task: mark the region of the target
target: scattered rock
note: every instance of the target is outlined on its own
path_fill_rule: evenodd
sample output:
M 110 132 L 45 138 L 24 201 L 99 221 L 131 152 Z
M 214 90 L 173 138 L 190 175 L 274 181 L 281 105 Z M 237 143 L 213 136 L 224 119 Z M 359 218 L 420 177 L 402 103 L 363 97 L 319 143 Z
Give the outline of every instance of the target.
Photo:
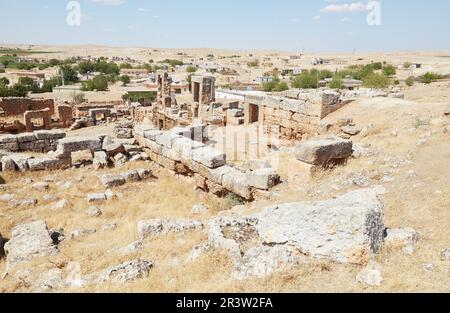
M 352 142 L 336 137 L 319 137 L 301 143 L 296 149 L 296 156 L 298 160 L 309 164 L 318 165 L 325 165 L 337 160 L 344 160 L 350 157 L 353 151 L 352 146 L 353 146 Z
M 75 238 L 87 235 L 91 235 L 96 233 L 96 229 L 77 229 L 72 232 L 70 236 L 72 238 L 70 239 L 75 239 Z
M 57 197 L 51 194 L 47 194 L 43 195 L 42 199 L 45 201 L 53 201 L 57 200 Z
M 355 136 L 359 134 L 359 133 L 363 130 L 355 125 L 347 125 L 349 126 L 342 127 L 342 131 L 346 134 L 351 136 Z
M 443 250 L 440 255 L 441 256 L 441 260 L 444 261 L 450 261 L 450 248 L 447 248 Z
M 126 179 L 121 175 L 102 175 L 101 177 L 101 181 L 104 186 L 109 188 L 116 187 L 123 185 L 126 183 Z
M 389 247 L 396 248 L 401 248 L 404 252 L 408 254 L 412 254 L 415 249 L 415 245 L 420 239 L 420 234 L 412 228 L 405 228 L 403 229 L 387 229 L 386 232 L 385 245 Z
M 153 267 L 153 263 L 149 261 L 145 260 L 134 260 L 109 268 L 101 274 L 100 279 L 104 281 L 111 281 L 117 283 L 125 283 L 133 281 L 147 277 L 151 268 Z
M 33 184 L 32 188 L 39 191 L 45 191 L 49 189 L 49 184 L 46 182 L 40 182 Z
M 92 194 L 88 194 L 87 198 L 88 202 L 92 203 L 93 202 L 102 202 L 107 200 L 105 193 L 90 193 Z
M 210 246 L 207 244 L 202 244 L 204 245 L 200 245 L 194 246 L 187 258 L 186 261 L 187 262 L 195 262 L 201 255 L 210 250 Z
M 155 219 L 151 220 L 146 220 L 138 222 L 138 231 L 140 238 L 144 239 L 150 236 L 155 235 L 173 233 L 179 233 L 201 229 L 203 228 L 203 224 L 199 221 L 193 220 L 180 219 L 176 220 L 170 220 Z
M 118 250 L 119 253 L 123 255 L 127 255 L 134 254 L 142 250 L 143 250 L 144 246 L 142 242 L 140 241 L 135 241 L 127 246 L 122 248 Z
M 110 223 L 105 224 L 101 226 L 102 231 L 112 231 L 116 229 L 118 225 L 114 222 L 110 222 Z
M 377 287 L 381 286 L 382 281 L 383 281 L 381 264 L 380 266 L 376 261 L 370 261 L 368 265 L 357 275 L 356 280 L 360 283 L 368 285 L 368 286 Z
M 36 284 L 36 291 L 39 292 L 48 292 L 60 290 L 66 286 L 62 277 L 62 270 L 58 268 L 55 268 L 41 274 Z
M 8 268 L 15 265 L 28 262 L 32 258 L 38 256 L 48 256 L 57 254 L 58 250 L 49 234 L 45 221 L 35 221 L 35 222 L 19 225 L 13 228 L 11 238 L 5 245 L 4 248 L 7 256 Z
M 53 205 L 53 209 L 56 210 L 61 210 L 68 207 L 69 205 L 70 207 L 70 204 L 68 200 L 64 199 L 60 200 Z
M 426 271 L 433 271 L 435 267 L 434 264 L 430 263 L 426 263 L 428 264 L 423 264 L 423 269 Z
M 97 207 L 95 206 L 91 206 L 87 211 L 87 215 L 90 217 L 98 217 L 102 215 L 102 211 Z
M 192 213 L 195 214 L 202 214 L 207 213 L 209 209 L 208 208 L 208 207 L 202 204 L 196 204 L 198 205 L 194 205 L 192 209 Z

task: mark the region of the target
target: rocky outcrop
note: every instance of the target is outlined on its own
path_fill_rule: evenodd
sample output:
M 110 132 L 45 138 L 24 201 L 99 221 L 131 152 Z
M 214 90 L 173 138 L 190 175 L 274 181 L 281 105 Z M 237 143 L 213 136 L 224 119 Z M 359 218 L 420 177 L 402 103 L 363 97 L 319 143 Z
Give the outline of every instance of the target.
M 235 277 L 241 279 L 253 276 L 261 277 L 267 275 L 276 270 L 282 270 L 303 262 L 306 256 L 338 262 L 362 265 L 367 263 L 380 249 L 383 243 L 385 230 L 384 223 L 383 205 L 378 196 L 383 192 L 382 188 L 377 188 L 353 191 L 329 201 L 289 203 L 267 207 L 257 214 L 247 217 L 237 217 L 231 216 L 215 218 L 208 225 L 208 245 L 213 248 L 225 250 L 236 265 Z
M 138 232 L 142 240 L 148 237 L 153 235 L 157 235 L 173 233 L 180 233 L 202 229 L 203 229 L 203 225 L 200 221 L 194 220 L 181 219 L 173 220 L 152 219 L 150 220 L 143 220 L 138 223 Z
M 28 262 L 32 258 L 53 255 L 58 253 L 58 249 L 54 244 L 52 239 L 49 234 L 46 223 L 43 221 L 35 221 L 35 222 L 19 225 L 13 228 L 11 238 L 5 245 L 4 247 L 7 257 L 8 267 L 10 268 L 19 264 Z

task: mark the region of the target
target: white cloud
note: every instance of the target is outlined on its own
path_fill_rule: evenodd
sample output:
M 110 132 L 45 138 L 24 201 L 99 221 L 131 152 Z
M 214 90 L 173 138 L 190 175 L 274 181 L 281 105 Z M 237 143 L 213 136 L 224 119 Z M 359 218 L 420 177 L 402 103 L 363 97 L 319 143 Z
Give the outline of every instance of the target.
M 143 8 L 139 8 L 136 10 L 140 13 L 146 13 L 149 11 L 147 9 Z
M 329 5 L 324 8 L 321 9 L 320 12 L 325 13 L 351 13 L 367 11 L 367 5 L 361 2 L 353 2 L 355 3 L 351 3 L 335 4 Z
M 351 18 L 345 17 L 341 19 L 341 22 L 348 22 L 351 20 L 349 19 Z
M 124 3 L 126 1 L 124 0 L 90 0 L 90 1 L 101 4 L 106 5 L 120 5 Z
M 320 15 L 317 15 L 313 17 L 313 20 L 318 21 L 322 18 L 321 17 Z

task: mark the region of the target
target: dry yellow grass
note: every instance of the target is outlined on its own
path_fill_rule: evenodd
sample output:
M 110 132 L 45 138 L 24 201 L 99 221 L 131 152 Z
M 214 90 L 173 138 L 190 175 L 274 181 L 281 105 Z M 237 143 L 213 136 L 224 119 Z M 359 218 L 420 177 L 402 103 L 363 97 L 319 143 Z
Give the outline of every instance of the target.
M 8 208 L 0 202 L 0 230 L 4 236 L 8 236 L 13 226 L 30 220 L 45 219 L 51 229 L 64 229 L 66 234 L 78 228 L 97 228 L 96 234 L 64 241 L 57 256 L 43 259 L 52 261 L 45 264 L 42 259 L 34 259 L 31 264 L 41 271 L 57 266 L 67 271 L 68 262 L 80 262 L 82 274 L 90 274 L 132 259 L 143 258 L 155 262 L 148 278 L 124 285 L 104 284 L 69 290 L 77 292 L 98 292 L 103 291 L 126 292 L 388 292 L 450 292 L 450 264 L 440 260 L 440 251 L 450 246 L 450 145 L 449 134 L 442 133 L 442 126 L 450 124 L 449 118 L 442 115 L 445 104 L 433 103 L 420 104 L 402 100 L 384 99 L 371 99 L 356 102 L 328 117 L 334 119 L 350 115 L 358 125 L 374 125 L 366 137 L 356 136 L 354 142 L 371 144 L 374 149 L 381 148 L 383 158 L 376 163 L 377 156 L 350 160 L 346 166 L 324 173 L 305 190 L 292 191 L 284 184 L 276 188 L 273 198 L 248 204 L 246 212 L 255 212 L 267 204 L 294 201 L 327 199 L 357 186 L 334 188 L 341 177 L 353 172 L 363 172 L 375 184 L 392 165 L 392 161 L 382 161 L 385 156 L 411 160 L 390 174 L 395 180 L 385 184 L 388 193 L 384 196 L 386 227 L 412 227 L 419 231 L 422 237 L 413 255 L 406 255 L 401 251 L 384 249 L 376 259 L 382 264 L 384 281 L 380 288 L 366 287 L 356 282 L 355 278 L 361 267 L 314 261 L 299 266 L 287 273 L 276 273 L 264 279 L 252 279 L 244 281 L 234 281 L 230 278 L 233 267 L 227 256 L 218 251 L 210 251 L 193 263 L 184 263 L 193 246 L 207 242 L 206 234 L 199 231 L 180 236 L 173 235 L 151 238 L 144 241 L 144 249 L 135 255 L 123 256 L 114 251 L 138 239 L 137 221 L 149 218 L 198 218 L 191 213 L 192 204 L 206 203 L 212 210 L 201 218 L 204 222 L 231 206 L 226 201 L 195 191 L 190 183 L 155 168 L 156 179 L 115 188 L 114 191 L 123 193 L 124 197 L 98 205 L 104 213 L 100 218 L 89 218 L 86 214 L 87 204 L 86 193 L 105 191 L 91 169 L 82 169 L 51 173 L 3 174 L 11 187 L 10 191 L 21 197 L 41 197 L 46 193 L 55 194 L 70 201 L 70 207 L 53 211 L 51 204 L 41 201 L 34 209 Z M 56 181 L 74 180 L 73 187 L 63 191 L 52 182 L 48 192 L 37 192 L 24 182 L 25 178 L 40 181 L 50 175 L 56 176 Z M 8 277 L 0 283 L 0 292 L 28 291 L 26 286 Z M 148 163 L 136 163 L 123 168 L 106 170 L 111 173 L 122 172 L 129 168 L 149 167 Z M 287 153 L 281 157 L 280 173 L 285 179 L 289 170 L 283 161 L 290 157 Z M 119 227 L 113 231 L 101 231 L 101 225 L 115 221 Z M 425 145 L 417 146 L 417 140 L 429 134 Z M 429 263 L 435 264 L 433 271 L 426 271 L 422 266 Z M 417 118 L 426 122 L 416 130 L 409 130 L 417 126 Z M 5 269 L 5 260 L 0 260 L 0 273 Z M 325 191 L 320 194 L 309 193 L 308 189 Z M 410 177 L 408 171 L 415 171 L 418 177 Z M 75 181 L 82 175 L 84 179 L 80 184 Z

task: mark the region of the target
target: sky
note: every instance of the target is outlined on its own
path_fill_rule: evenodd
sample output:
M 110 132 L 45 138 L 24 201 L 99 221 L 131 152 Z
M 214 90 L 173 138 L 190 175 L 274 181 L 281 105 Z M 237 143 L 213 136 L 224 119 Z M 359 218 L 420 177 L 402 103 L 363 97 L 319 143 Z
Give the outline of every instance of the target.
M 268 49 L 275 50 L 313 52 L 336 52 L 357 50 L 362 52 L 377 51 L 450 50 L 450 0 L 378 0 L 380 10 L 375 6 L 368 7 L 369 1 L 327 0 L 121 0 L 78 0 L 80 11 L 67 0 L 0 0 L 0 44 L 28 44 L 73 45 L 89 44 L 115 46 L 128 46 L 160 48 L 220 48 L 236 50 Z M 368 24 L 368 15 L 372 25 Z M 66 22 L 69 16 L 71 23 Z

